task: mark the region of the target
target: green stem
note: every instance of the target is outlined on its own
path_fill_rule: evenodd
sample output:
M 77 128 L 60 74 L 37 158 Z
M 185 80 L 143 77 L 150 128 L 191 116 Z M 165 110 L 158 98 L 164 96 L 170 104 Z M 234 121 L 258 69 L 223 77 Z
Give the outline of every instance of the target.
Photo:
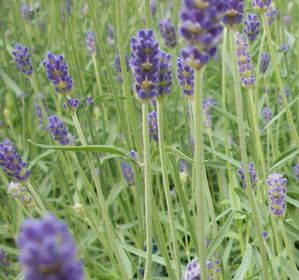
M 47 213 L 46 207 L 44 205 L 39 195 L 35 190 L 34 186 L 29 182 L 27 184 L 27 188 L 32 196 L 37 206 L 41 211 L 43 214 Z
M 147 28 L 151 28 L 151 17 L 150 4 L 150 0 L 145 0 L 144 2 L 144 6 L 145 18 L 146 26 Z

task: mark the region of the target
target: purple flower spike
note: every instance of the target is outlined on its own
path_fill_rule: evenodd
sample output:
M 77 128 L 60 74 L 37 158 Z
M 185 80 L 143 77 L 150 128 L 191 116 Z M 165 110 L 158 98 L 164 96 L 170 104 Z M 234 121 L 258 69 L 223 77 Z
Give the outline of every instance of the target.
M 55 55 L 50 52 L 49 52 L 46 59 L 45 59 L 43 63 L 46 70 L 46 73 L 49 80 L 55 87 L 56 92 L 63 94 L 69 94 L 73 87 L 73 82 L 71 76 L 70 76 L 68 67 L 64 61 L 64 59 L 63 55 Z
M 208 98 L 203 100 L 203 107 L 204 121 L 204 125 L 208 128 L 210 129 L 212 126 L 212 117 L 211 115 L 213 106 L 216 104 L 215 100 L 212 98 Z
M 24 74 L 29 76 L 32 74 L 33 70 L 32 64 L 31 61 L 31 56 L 27 47 L 24 46 L 19 44 L 17 44 L 14 46 L 14 50 L 12 52 L 15 61 L 17 65 L 17 68 Z
M 122 163 L 121 167 L 122 171 L 123 178 L 124 178 L 128 186 L 131 187 L 135 185 L 135 176 L 134 171 L 130 165 L 126 163 Z
M 271 109 L 268 107 L 263 107 L 262 112 L 262 118 L 265 125 L 267 125 L 272 119 L 273 114 L 272 113 Z
M 169 94 L 170 94 L 170 88 L 172 84 L 172 74 L 170 60 L 171 60 L 171 56 L 168 54 L 162 51 L 160 51 L 159 70 L 159 76 L 158 89 L 157 98 L 165 96 Z
M 272 2 L 272 0 L 252 0 L 251 3 L 253 8 L 260 12 L 266 12 L 270 6 Z
M 261 56 L 260 68 L 260 72 L 263 74 L 265 74 L 269 66 L 270 62 L 270 57 L 268 53 L 262 53 Z
M 30 172 L 27 168 L 27 166 L 23 161 L 19 154 L 18 154 L 16 149 L 14 145 L 8 140 L 6 140 L 1 143 L 0 144 L 0 165 L 5 173 L 11 178 L 16 181 L 19 182 L 25 181 L 29 178 L 30 174 Z
M 118 80 L 119 82 L 123 82 L 122 71 L 120 61 L 120 57 L 118 54 L 115 59 L 115 70 L 117 74 Z M 128 72 L 130 68 L 129 65 L 129 59 L 128 55 L 125 55 L 126 71 Z
M 159 74 L 159 46 L 158 42 L 154 39 L 154 35 L 152 30 L 140 30 L 135 37 L 132 38 L 131 43 L 131 56 L 130 63 L 133 73 L 135 80 L 135 88 L 137 95 L 140 100 L 149 100 L 156 96 L 158 88 Z
M 159 141 L 158 134 L 158 122 L 157 115 L 156 111 L 151 111 L 148 116 L 149 128 L 149 132 L 150 140 L 156 141 L 157 142 Z
M 225 13 L 225 15 L 222 21 L 225 25 L 227 25 L 231 26 L 240 24 L 242 22 L 244 10 L 244 0 L 228 0 L 228 7 Z
M 161 20 L 159 23 L 159 27 L 161 35 L 164 41 L 166 46 L 170 48 L 175 48 L 177 44 L 176 31 L 174 26 L 170 20 L 171 19 L 166 19 L 168 20 Z
M 23 2 L 20 6 L 20 11 L 23 19 L 26 21 L 32 20 L 34 17 L 34 12 L 30 7 L 28 4 L 24 3 Z
M 238 65 L 243 87 L 248 88 L 252 87 L 254 85 L 255 81 L 255 77 L 253 73 L 253 68 L 251 63 L 251 59 L 248 48 L 248 44 L 243 34 L 237 33 L 236 40 L 237 51 Z
M 279 11 L 271 6 L 270 6 L 267 11 L 266 14 L 266 15 L 268 22 L 269 25 L 272 25 L 275 20 L 278 16 L 279 15 Z
M 214 48 L 210 50 L 211 52 L 211 56 L 209 53 L 200 51 L 196 48 L 192 46 L 189 46 L 181 51 L 181 55 L 185 62 L 192 67 L 197 70 L 199 70 L 205 65 L 209 62 L 210 58 L 215 55 L 215 53 L 216 49 Z
M 26 280 L 85 280 L 82 263 L 77 256 L 76 244 L 67 227 L 63 222 L 58 220 L 52 215 L 46 215 L 45 217 L 39 220 L 32 220 L 26 219 L 23 224 L 19 233 L 17 241 L 17 245 L 20 250 L 19 261 L 23 271 Z
M 151 15 L 154 17 L 156 15 L 157 7 L 156 0 L 151 0 L 150 3 L 150 7 Z
M 299 181 L 299 161 L 293 168 L 296 179 Z
M 273 173 L 267 178 L 266 182 L 269 188 L 268 193 L 270 201 L 270 209 L 273 214 L 277 217 L 281 217 L 285 214 L 286 206 L 286 195 L 287 187 L 286 189 L 287 180 L 288 179 L 284 178 L 282 174 Z
M 55 115 L 53 116 L 48 117 L 48 129 L 52 136 L 54 140 L 61 144 L 62 145 L 68 145 L 72 144 L 73 140 L 71 135 L 69 133 L 63 122 Z
M 209 276 L 208 278 L 209 280 L 218 279 L 218 275 L 221 270 L 221 260 L 217 258 L 214 257 L 212 260 L 208 260 L 207 263 L 207 267 Z
M 86 47 L 90 56 L 95 56 L 97 52 L 96 44 L 96 40 L 95 33 L 91 31 L 88 31 L 85 36 L 85 39 Z
M 41 93 L 36 96 L 35 95 L 34 106 L 35 114 L 39 121 L 41 127 L 45 126 L 44 125 L 44 121 L 42 113 L 42 109 L 41 107 L 38 99 L 40 99 L 42 105 L 44 110 L 45 111 L 47 115 L 45 116 L 48 116 L 48 112 L 49 112 L 44 95 Z
M 256 39 L 259 33 L 260 29 L 260 23 L 257 15 L 255 14 L 248 14 L 245 20 L 244 21 L 245 26 L 244 28 L 244 32 L 247 36 L 247 37 L 250 42 L 254 42 Z
M 248 165 L 248 169 L 251 181 L 252 187 L 255 188 L 257 183 L 257 174 L 253 163 L 249 163 Z M 242 163 L 242 165 L 240 169 L 239 167 L 238 172 L 240 177 L 241 183 L 243 187 L 246 187 L 245 179 L 244 168 Z
M 193 259 L 187 266 L 187 269 L 185 273 L 182 278 L 182 280 L 199 280 L 201 279 L 201 275 L 199 265 L 197 261 Z
M 177 76 L 180 84 L 183 90 L 184 95 L 188 97 L 190 97 L 194 95 L 194 70 L 189 66 L 184 63 L 183 59 L 179 57 L 177 60 Z
M 93 105 L 94 101 L 93 97 L 91 96 L 87 96 L 86 101 L 85 99 L 85 103 L 86 107 L 89 107 Z

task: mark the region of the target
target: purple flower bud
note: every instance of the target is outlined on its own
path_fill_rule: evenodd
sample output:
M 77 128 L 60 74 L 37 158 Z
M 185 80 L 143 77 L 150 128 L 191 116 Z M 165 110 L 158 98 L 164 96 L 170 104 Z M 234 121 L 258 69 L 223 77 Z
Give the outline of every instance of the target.
M 138 160 L 138 156 L 136 151 L 134 150 L 132 150 L 129 154 L 132 159 L 136 161 Z
M 228 0 L 228 7 L 225 13 L 225 15 L 222 21 L 225 25 L 227 25 L 231 26 L 240 24 L 242 21 L 244 10 L 244 0 Z
M 85 39 L 86 47 L 90 56 L 92 56 L 96 55 L 97 52 L 96 41 L 95 33 L 91 31 L 88 31 L 86 34 Z
M 142 100 L 149 100 L 156 96 L 158 88 L 157 87 L 159 79 L 159 46 L 158 42 L 154 39 L 154 35 L 152 30 L 140 30 L 135 37 L 132 38 L 131 43 L 131 56 L 130 63 L 133 73 L 135 80 L 135 87 L 136 93 L 138 98 Z
M 296 179 L 299 181 L 299 163 L 297 163 L 293 168 Z
M 266 14 L 266 15 L 268 22 L 269 25 L 272 25 L 275 20 L 278 16 L 279 15 L 279 11 L 271 6 L 270 6 L 267 11 Z
M 262 232 L 262 237 L 264 240 L 268 238 L 268 233 L 265 231 Z
M 87 96 L 85 103 L 86 106 L 89 107 L 93 105 L 94 101 L 93 97 L 91 96 Z
M 149 134 L 150 140 L 156 141 L 157 142 L 159 141 L 158 134 L 158 122 L 157 115 L 156 111 L 151 111 L 148 116 L 149 130 Z
M 262 118 L 265 125 L 267 125 L 272 119 L 273 114 L 272 113 L 271 109 L 268 107 L 263 107 L 262 112 Z
M 207 128 L 211 128 L 212 126 L 212 118 L 211 114 L 213 106 L 215 106 L 216 103 L 214 99 L 212 98 L 208 98 L 203 100 L 203 108 L 204 120 L 204 124 Z
M 45 126 L 44 125 L 44 121 L 42 113 L 42 109 L 40 105 L 40 103 L 41 101 L 41 105 L 42 103 L 43 108 L 47 115 L 48 117 L 48 112 L 49 112 L 44 95 L 41 93 L 39 93 L 39 94 L 35 96 L 34 105 L 35 114 L 39 121 L 41 127 Z M 40 99 L 40 102 L 39 101 L 38 99 Z
M 199 265 L 198 263 L 194 258 L 187 266 L 185 274 L 183 274 L 182 280 L 199 280 L 201 279 L 201 275 Z
M 12 52 L 14 59 L 17 64 L 17 68 L 24 74 L 29 76 L 32 74 L 33 70 L 32 64 L 31 61 L 31 56 L 27 47 L 24 46 L 19 44 L 15 44 L 14 49 Z
M 25 181 L 29 178 L 30 174 L 30 172 L 27 168 L 27 166 L 22 160 L 16 149 L 12 143 L 8 140 L 6 140 L 1 143 L 0 144 L 0 165 L 5 173 L 11 178 L 16 181 L 19 182 Z
M 75 111 L 78 109 L 80 103 L 79 99 L 74 99 L 70 98 L 68 99 L 67 100 L 67 106 L 70 110 Z
M 253 68 L 251 63 L 251 59 L 248 48 L 248 44 L 243 34 L 237 33 L 236 40 L 237 51 L 238 65 L 241 78 L 243 87 L 248 88 L 252 87 L 253 86 L 255 82 L 255 78 L 253 72 Z
M 160 97 L 166 96 L 166 95 L 170 94 L 170 88 L 172 84 L 172 74 L 170 61 L 172 57 L 168 54 L 162 51 L 160 51 L 159 68 L 159 76 L 158 87 L 157 98 Z
M 244 32 L 247 36 L 247 37 L 250 42 L 254 42 L 255 41 L 260 30 L 260 23 L 257 15 L 255 14 L 248 14 L 244 22 L 245 27 L 244 28 Z
M 26 187 L 23 186 L 19 183 L 10 182 L 8 186 L 8 188 L 7 193 L 11 195 L 14 199 L 18 199 L 26 206 L 33 206 L 33 203 L 32 198 L 27 191 Z
M 183 59 L 179 57 L 177 60 L 177 76 L 180 84 L 183 90 L 184 95 L 190 97 L 194 95 L 194 71 L 191 67 L 184 63 Z
M 120 57 L 118 54 L 115 59 L 115 70 L 117 74 L 118 80 L 119 82 L 123 82 L 122 71 L 120 61 Z M 128 55 L 125 55 L 125 59 L 126 67 L 127 72 L 128 72 L 130 68 L 129 63 L 129 59 Z
M 2 267 L 6 268 L 10 266 L 11 266 L 11 264 L 9 256 L 3 249 L 0 249 L 0 267 Z
M 270 6 L 272 2 L 272 0 L 253 0 L 251 1 L 252 7 L 261 12 L 266 12 L 267 10 Z
M 150 3 L 150 7 L 151 15 L 154 17 L 156 14 L 157 9 L 156 0 L 151 0 Z
M 109 23 L 107 26 L 107 41 L 109 45 L 114 45 L 115 42 L 114 37 L 114 30 L 113 26 Z
M 187 172 L 188 174 L 188 169 L 187 162 L 185 160 L 181 160 L 179 163 L 179 171 L 182 172 Z
M 17 241 L 17 245 L 20 251 L 19 262 L 21 266 L 26 280 L 40 280 L 61 279 L 84 280 L 84 275 L 82 263 L 77 256 L 76 244 L 67 227 L 63 222 L 58 220 L 53 215 L 46 215 L 45 217 L 39 220 L 32 220 L 26 219 L 23 224 L 19 233 Z
M 214 257 L 212 260 L 208 260 L 207 263 L 208 274 L 209 274 L 208 278 L 209 280 L 218 279 L 218 275 L 221 270 L 221 260 L 217 258 Z
M 48 127 L 47 127 L 52 136 L 53 139 L 62 145 L 68 145 L 72 144 L 73 140 L 71 135 L 69 133 L 62 120 L 60 120 L 57 116 L 53 115 L 55 116 L 49 116 L 48 119 Z
M 270 62 L 270 57 L 268 53 L 262 53 L 261 55 L 260 68 L 260 72 L 263 74 L 265 74 L 269 66 Z
M 290 49 L 291 48 L 290 45 L 286 44 L 282 44 L 281 46 L 280 44 L 279 50 L 283 52 L 283 53 L 287 53 Z
M 282 174 L 273 173 L 267 178 L 266 182 L 268 186 L 269 187 L 268 192 L 270 203 L 270 209 L 273 214 L 278 217 L 280 217 L 284 215 L 286 208 L 286 195 L 287 187 L 286 189 L 287 180 L 288 179 L 284 178 Z
M 126 163 L 122 163 L 121 167 L 122 171 L 123 178 L 124 178 L 128 186 L 131 187 L 135 185 L 135 176 L 134 171 L 130 165 Z
M 257 174 L 253 163 L 249 163 L 248 165 L 248 169 L 251 181 L 251 184 L 253 188 L 255 188 L 257 183 Z M 242 163 L 241 168 L 238 169 L 238 172 L 240 177 L 241 183 L 243 187 L 246 187 L 245 179 L 244 168 Z
M 177 44 L 176 32 L 175 28 L 170 19 L 166 19 L 168 20 L 161 20 L 159 23 L 159 27 L 161 35 L 167 47 L 171 48 L 175 48 Z
M 29 5 L 25 3 L 22 3 L 20 6 L 20 11 L 23 19 L 26 21 L 32 20 L 34 17 L 34 11 L 32 10 L 31 9 Z
M 70 76 L 68 67 L 64 61 L 64 59 L 63 55 L 58 55 L 56 56 L 50 52 L 47 55 L 47 57 L 43 62 L 46 72 L 47 76 L 49 80 L 55 87 L 56 92 L 63 94 L 69 94 L 73 87 L 73 82 L 71 76 Z

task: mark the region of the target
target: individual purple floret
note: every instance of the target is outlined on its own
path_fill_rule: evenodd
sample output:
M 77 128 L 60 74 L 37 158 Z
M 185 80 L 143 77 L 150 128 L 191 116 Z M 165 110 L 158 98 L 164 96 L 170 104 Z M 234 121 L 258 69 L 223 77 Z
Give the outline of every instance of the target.
M 9 256 L 3 249 L 0 249 L 0 267 L 2 267 L 6 268 L 10 266 L 11 264 Z
M 57 116 L 53 115 L 48 117 L 48 125 L 47 127 L 53 138 L 56 141 L 62 145 L 68 145 L 72 143 L 72 138 L 67 129 L 65 125 L 62 120 L 60 120 Z
M 279 15 L 279 11 L 271 6 L 267 9 L 266 14 L 266 15 L 268 22 L 269 25 L 272 25 L 275 20 L 278 16 Z
M 159 45 L 155 38 L 152 30 L 140 30 L 137 35 L 132 38 L 131 43 L 131 55 L 130 64 L 135 80 L 135 87 L 136 93 L 138 98 L 142 100 L 149 100 L 156 96 L 158 88 L 159 74 Z
M 119 82 L 123 82 L 122 72 L 120 60 L 120 56 L 118 54 L 115 59 L 115 70 L 117 74 L 118 80 Z M 128 55 L 125 55 L 125 59 L 126 67 L 127 72 L 128 72 L 130 68 L 129 63 L 129 59 Z
M 132 150 L 132 152 L 131 150 L 129 154 L 132 159 L 136 161 L 138 160 L 138 156 L 136 151 L 134 150 Z
M 18 154 L 16 149 L 14 145 L 8 140 L 4 140 L 0 145 L 0 165 L 5 173 L 12 179 L 18 182 L 26 181 L 29 177 L 31 172 L 27 169 L 27 165 L 23 161 L 19 154 Z
M 279 50 L 283 52 L 283 53 L 287 53 L 290 49 L 291 48 L 290 45 L 286 44 L 283 44 L 279 46 Z
M 96 40 L 95 33 L 92 31 L 88 31 L 85 36 L 85 39 L 86 47 L 90 56 L 95 56 L 97 53 Z
M 244 0 L 228 0 L 228 7 L 222 20 L 222 22 L 226 25 L 232 26 L 240 24 L 242 22 L 244 10 Z
M 201 279 L 201 275 L 199 265 L 197 261 L 193 259 L 187 266 L 185 274 L 183 274 L 182 280 L 199 280 Z
M 287 99 L 289 98 L 290 94 L 290 89 L 288 87 L 284 87 L 284 93 Z M 282 96 L 280 92 L 278 95 L 278 104 L 281 105 L 282 105 L 283 100 L 282 102 Z
M 17 245 L 20 251 L 19 262 L 23 271 L 26 280 L 85 280 L 82 262 L 78 258 L 76 244 L 67 227 L 63 222 L 58 220 L 52 215 L 48 214 L 39 220 L 34 220 L 26 219 L 22 226 L 17 239 Z
M 39 121 L 41 127 L 43 127 L 45 121 L 43 115 L 43 109 L 46 114 L 45 117 L 48 117 L 48 112 L 49 112 L 44 95 L 41 93 L 39 93 L 39 94 L 35 96 L 34 102 L 34 106 L 35 114 Z M 42 109 L 40 105 L 44 106 L 43 107 Z
M 266 12 L 270 6 L 272 2 L 272 0 L 253 0 L 251 1 L 252 7 L 261 12 Z
M 33 70 L 32 64 L 31 61 L 31 56 L 29 52 L 28 48 L 20 44 L 15 44 L 14 48 L 12 52 L 14 59 L 17 64 L 17 68 L 24 74 L 29 76 L 32 74 Z
M 268 107 L 263 107 L 262 112 L 262 119 L 264 124 L 267 125 L 272 119 L 273 114 L 272 113 L 271 109 Z
M 268 235 L 267 231 L 263 231 L 262 233 L 262 237 L 265 241 L 268 237 Z
M 180 84 L 183 90 L 184 95 L 188 97 L 190 97 L 194 95 L 194 70 L 184 62 L 182 58 L 179 57 L 177 60 L 177 76 Z
M 253 163 L 249 163 L 248 166 L 248 170 L 250 175 L 251 183 L 252 187 L 255 188 L 257 183 L 257 174 Z M 238 172 L 240 177 L 241 183 L 243 187 L 246 187 L 245 179 L 244 168 L 242 163 L 241 168 L 238 169 Z
M 237 51 L 238 65 L 241 78 L 242 82 L 242 84 L 245 88 L 249 88 L 253 86 L 255 82 L 255 78 L 253 72 L 253 68 L 251 63 L 251 59 L 248 48 L 248 44 L 245 39 L 244 35 L 241 34 L 237 32 L 236 35 L 236 43 Z
M 280 217 L 284 215 L 286 208 L 286 195 L 287 187 L 286 189 L 287 180 L 288 179 L 284 178 L 282 174 L 273 173 L 267 178 L 266 182 L 268 186 L 269 187 L 268 192 L 270 203 L 270 209 L 273 214 L 278 217 Z
M 148 116 L 149 130 L 149 134 L 150 140 L 152 140 L 158 142 L 159 138 L 158 135 L 158 125 L 157 112 L 155 111 L 151 111 Z
M 172 75 L 170 59 L 171 61 L 171 55 L 164 52 L 165 51 L 160 51 L 159 68 L 159 76 L 158 87 L 157 98 L 165 96 L 169 94 L 170 94 L 170 88 L 172 84 Z
M 85 101 L 85 105 L 88 107 L 92 106 L 94 102 L 94 100 L 92 96 L 87 96 L 87 97 Z
M 212 126 L 212 118 L 211 114 L 213 106 L 216 104 L 215 100 L 212 98 L 208 98 L 203 100 L 203 107 L 204 121 L 204 125 L 208 128 L 210 129 Z
M 265 74 L 269 66 L 270 62 L 270 57 L 268 53 L 265 52 L 261 54 L 260 68 L 260 72 L 263 74 Z
M 296 179 L 299 181 L 299 161 L 293 168 Z
M 68 99 L 67 100 L 67 107 L 71 110 L 76 111 L 78 108 L 80 103 L 79 99 L 76 99 L 70 98 Z
M 260 23 L 257 15 L 255 14 L 248 14 L 244 22 L 245 27 L 244 28 L 244 32 L 250 42 L 254 42 L 255 41 L 260 30 Z
M 47 55 L 47 57 L 43 62 L 46 72 L 47 76 L 51 83 L 55 86 L 55 90 L 59 93 L 64 94 L 69 94 L 73 87 L 73 82 L 71 76 L 70 76 L 68 67 L 64 61 L 64 59 L 63 55 L 55 55 L 50 52 Z
M 170 19 L 165 19 L 167 20 L 161 20 L 159 23 L 159 25 L 160 33 L 164 41 L 165 45 L 169 47 L 170 48 L 175 48 L 177 44 L 176 32 L 175 28 Z
M 135 176 L 134 171 L 131 166 L 127 163 L 122 163 L 121 167 L 122 171 L 123 178 L 124 178 L 128 186 L 131 187 L 135 185 Z

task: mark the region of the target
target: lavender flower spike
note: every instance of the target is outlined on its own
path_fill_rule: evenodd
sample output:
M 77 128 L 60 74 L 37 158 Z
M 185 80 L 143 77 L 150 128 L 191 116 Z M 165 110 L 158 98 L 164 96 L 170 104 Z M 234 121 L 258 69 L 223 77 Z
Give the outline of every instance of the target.
M 270 57 L 268 53 L 262 53 L 261 56 L 260 68 L 260 72 L 263 74 L 265 74 L 269 66 L 270 62 Z
M 156 141 L 157 142 L 159 141 L 158 132 L 158 125 L 157 112 L 155 111 L 151 111 L 148 116 L 149 128 L 149 134 L 150 140 Z
M 121 167 L 122 171 L 123 178 L 124 178 L 128 186 L 131 187 L 135 185 L 135 176 L 134 171 L 130 165 L 126 163 L 122 163 Z
M 65 95 L 70 93 L 73 87 L 73 82 L 71 76 L 70 76 L 68 67 L 64 61 L 64 59 L 63 55 L 57 55 L 57 56 L 49 52 L 46 59 L 45 59 L 43 63 L 46 70 L 46 72 L 47 76 L 50 81 L 55 87 L 56 92 L 60 93 Z
M 211 115 L 212 109 L 216 102 L 215 101 L 213 98 L 208 98 L 203 100 L 203 108 L 204 120 L 204 124 L 207 128 L 211 129 L 212 125 L 212 117 Z
M 268 22 L 269 26 L 272 25 L 275 20 L 278 16 L 279 15 L 279 11 L 271 6 L 270 6 L 267 11 L 266 14 L 266 15 Z
M 17 152 L 16 148 L 15 147 L 9 140 L 6 140 L 1 143 L 0 144 L 0 165 L 5 173 L 11 178 L 16 181 L 18 182 L 22 182 L 27 180 L 28 179 L 30 175 L 30 171 L 27 169 L 27 165 L 25 164 L 20 156 Z
M 286 195 L 287 187 L 286 189 L 287 180 L 288 179 L 284 178 L 282 174 L 273 173 L 267 178 L 266 182 L 269 188 L 268 193 L 270 201 L 270 209 L 273 214 L 277 217 L 281 217 L 285 214 L 286 206 Z
M 86 47 L 90 56 L 95 56 L 97 52 L 96 43 L 95 33 L 91 31 L 88 31 L 85 36 L 85 39 Z
M 265 125 L 267 125 L 272 119 L 273 114 L 272 113 L 271 109 L 268 107 L 263 107 L 262 112 L 262 118 Z
M 225 15 L 222 21 L 225 25 L 227 25 L 231 26 L 240 24 L 242 22 L 244 10 L 244 0 L 228 0 L 228 7 L 225 13 Z
M 260 29 L 260 23 L 256 14 L 248 14 L 245 20 L 244 21 L 245 26 L 244 28 L 244 32 L 247 36 L 247 37 L 250 42 L 254 42 L 256 39 L 259 33 Z
M 177 44 L 176 31 L 174 26 L 170 20 L 171 19 L 166 19 L 168 20 L 161 20 L 159 23 L 159 27 L 161 35 L 164 41 L 166 46 L 170 48 L 175 48 Z
M 12 52 L 15 61 L 17 65 L 17 68 L 24 74 L 28 76 L 29 76 L 32 74 L 33 70 L 32 64 L 30 59 L 31 57 L 28 48 L 20 44 L 16 44 L 14 47 L 14 49 Z
M 253 163 L 249 163 L 248 165 L 248 169 L 251 181 L 252 187 L 255 188 L 257 183 L 257 174 Z M 242 164 L 241 168 L 238 169 L 238 172 L 240 177 L 241 183 L 243 187 L 246 187 L 245 180 L 244 168 Z
M 54 140 L 61 144 L 62 145 L 68 145 L 72 143 L 73 142 L 72 137 L 69 133 L 63 122 L 58 117 L 54 115 L 55 116 L 49 116 L 48 119 L 48 129 L 52 136 Z
M 82 263 L 77 256 L 77 251 L 75 242 L 66 225 L 51 215 L 46 215 L 45 217 L 39 220 L 25 220 L 18 235 L 17 244 L 18 248 L 20 249 L 19 262 L 21 266 L 26 280 L 59 280 L 63 279 L 68 280 L 85 280 Z
M 262 13 L 267 11 L 270 6 L 272 2 L 272 0 L 252 0 L 251 3 L 253 8 L 260 12 L 262 12 Z
M 197 261 L 193 259 L 187 266 L 187 269 L 185 273 L 182 278 L 182 280 L 200 280 L 201 276 L 200 269 Z
M 169 94 L 170 93 L 170 89 L 172 82 L 172 74 L 170 60 L 171 60 L 171 56 L 168 54 L 162 51 L 160 51 L 159 70 L 159 76 L 158 89 L 157 98 L 165 96 Z
M 183 90 L 184 95 L 188 97 L 192 97 L 194 94 L 194 70 L 189 66 L 184 63 L 183 59 L 179 57 L 177 60 L 177 76 L 180 84 Z
M 295 176 L 298 182 L 299 180 L 299 161 L 293 168 Z
M 159 79 L 159 45 L 155 39 L 154 35 L 152 30 L 140 30 L 135 37 L 132 38 L 131 43 L 131 56 L 130 63 L 133 73 L 135 80 L 135 88 L 137 96 L 140 100 L 149 100 L 156 96 L 158 88 L 157 87 Z

